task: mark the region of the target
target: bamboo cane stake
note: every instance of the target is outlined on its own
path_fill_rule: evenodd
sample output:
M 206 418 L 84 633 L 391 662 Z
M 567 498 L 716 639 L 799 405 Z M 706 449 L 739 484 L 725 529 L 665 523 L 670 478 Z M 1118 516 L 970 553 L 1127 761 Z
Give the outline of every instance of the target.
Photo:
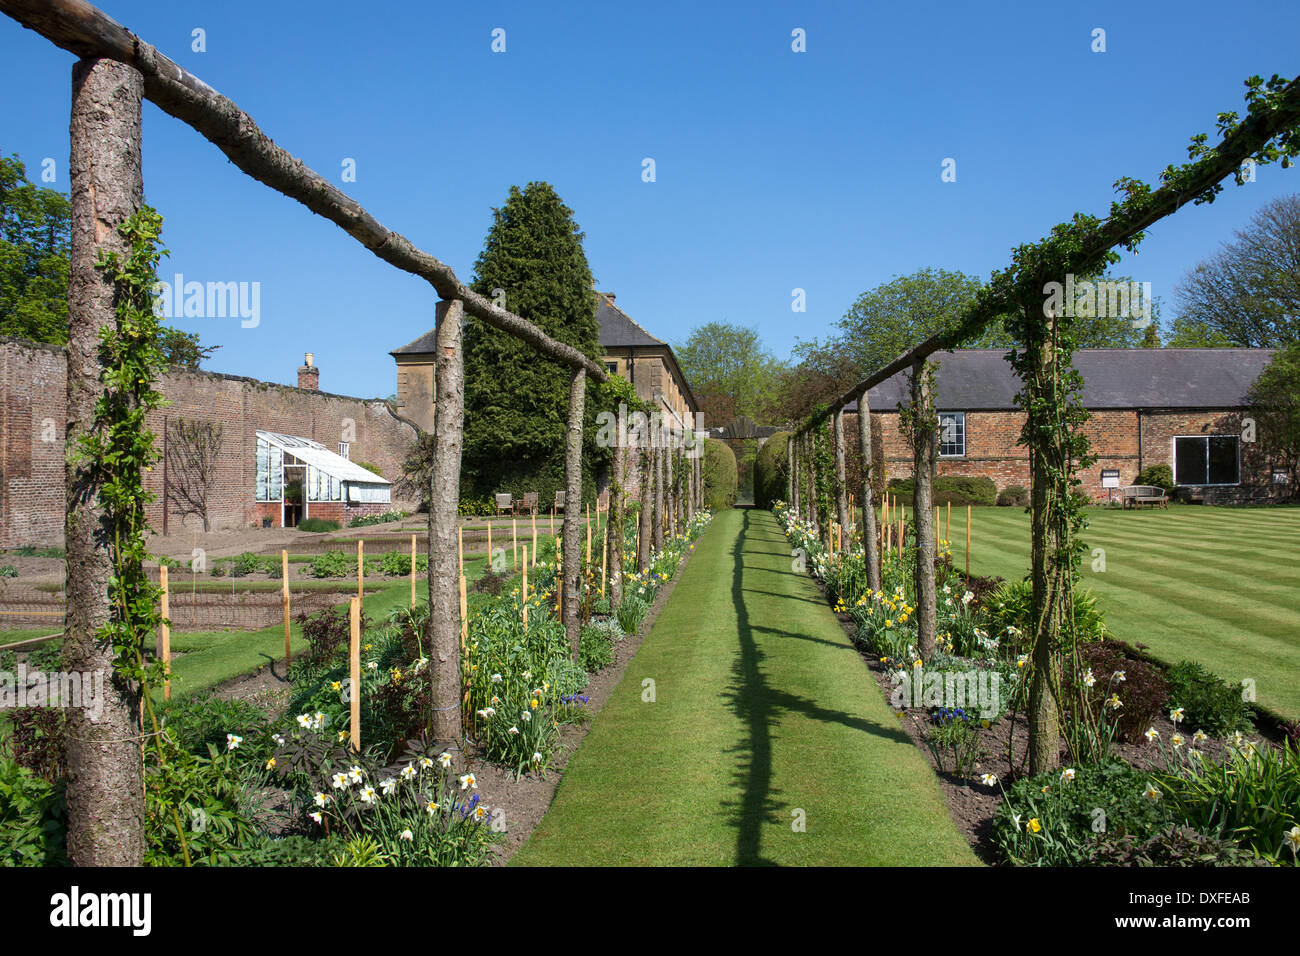
M 171 671 L 170 628 L 168 623 L 169 613 L 169 596 L 168 569 L 166 565 L 160 565 L 160 584 L 161 588 L 160 611 L 162 620 L 160 626 L 160 655 L 162 660 L 164 672 L 164 701 L 171 701 L 171 690 L 170 675 Z
M 358 539 L 357 544 L 357 596 L 360 600 L 364 595 L 364 590 L 363 586 L 364 578 L 364 543 L 362 539 Z
M 410 605 L 413 610 L 416 604 L 416 564 L 417 552 L 416 535 L 412 534 L 411 539 L 410 587 Z
M 349 743 L 352 750 L 358 752 L 361 748 L 360 679 L 360 628 L 361 598 L 352 598 L 350 604 L 350 651 L 349 655 L 350 699 L 350 716 Z
M 284 635 L 285 663 L 287 672 L 291 655 L 290 647 L 291 617 L 288 562 L 287 550 L 282 549 L 282 596 Z
M 493 558 L 492 535 L 492 523 L 490 517 L 487 524 L 487 564 L 489 571 L 495 571 Z
M 530 514 L 532 535 L 532 562 L 535 567 L 537 555 L 537 533 L 535 507 Z
M 527 633 L 528 619 L 528 571 L 529 567 L 528 546 L 526 543 L 523 547 L 522 578 L 522 586 L 521 590 L 522 600 L 522 621 L 525 634 Z
M 517 521 L 516 517 L 512 515 L 512 541 L 511 564 L 512 569 L 518 567 Z
M 602 536 L 602 553 L 601 576 L 601 586 L 600 593 L 602 598 L 605 596 L 606 590 L 607 566 L 608 558 L 608 547 L 607 536 Z
M 946 510 L 945 533 L 945 540 L 951 544 L 951 538 L 950 534 L 951 528 L 951 500 L 947 502 Z
M 969 584 L 970 568 L 971 527 L 971 507 L 968 503 L 967 510 L 966 535 L 965 562 L 965 570 L 967 581 Z

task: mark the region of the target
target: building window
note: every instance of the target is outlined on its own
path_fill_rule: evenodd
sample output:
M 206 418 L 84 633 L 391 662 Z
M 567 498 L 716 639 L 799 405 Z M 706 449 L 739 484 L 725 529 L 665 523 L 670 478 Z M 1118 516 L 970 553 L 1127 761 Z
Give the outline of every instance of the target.
M 282 497 L 283 451 L 278 447 L 271 445 L 266 439 L 258 438 L 256 448 L 256 480 L 255 501 L 279 501 Z
M 941 457 L 963 457 L 966 453 L 965 414 L 958 412 L 944 412 L 939 414 L 938 445 L 938 452 Z
M 612 375 L 618 372 L 617 362 L 606 362 L 606 368 L 608 372 Z
M 1239 436 L 1208 436 L 1174 437 L 1174 480 L 1176 485 L 1200 486 L 1205 485 L 1236 485 L 1240 483 L 1239 454 Z
M 338 454 L 345 459 L 350 459 L 350 443 L 346 442 L 338 442 Z

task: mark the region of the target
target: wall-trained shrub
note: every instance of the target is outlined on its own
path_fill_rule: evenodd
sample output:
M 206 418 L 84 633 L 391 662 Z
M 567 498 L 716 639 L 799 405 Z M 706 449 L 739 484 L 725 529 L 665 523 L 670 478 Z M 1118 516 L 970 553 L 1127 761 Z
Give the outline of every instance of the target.
M 734 452 L 722 440 L 710 439 L 705 442 L 702 466 L 705 506 L 715 512 L 732 508 L 736 501 L 738 486 L 737 462 Z
M 788 448 L 790 432 L 781 431 L 771 436 L 758 451 L 754 468 L 754 501 L 757 508 L 770 509 L 774 503 L 787 497 Z

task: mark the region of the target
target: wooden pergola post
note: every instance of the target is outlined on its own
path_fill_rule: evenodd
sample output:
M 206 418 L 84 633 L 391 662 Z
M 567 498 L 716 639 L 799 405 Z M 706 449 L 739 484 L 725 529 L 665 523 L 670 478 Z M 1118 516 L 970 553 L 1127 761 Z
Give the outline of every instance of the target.
M 1070 551 L 1071 526 L 1060 503 L 1071 493 L 1066 427 L 1052 399 L 1062 387 L 1056 358 L 1056 316 L 1048 316 L 1046 337 L 1030 337 L 1025 346 L 1028 374 L 1025 382 L 1027 415 L 1026 431 L 1039 436 L 1052 435 L 1030 443 L 1031 499 L 1031 576 L 1034 612 L 1028 708 L 1029 737 L 1028 754 L 1031 775 L 1054 769 L 1059 763 L 1060 713 L 1056 693 L 1060 686 L 1059 652 L 1066 616 L 1072 605 Z M 1025 309 L 1036 307 L 1028 302 Z
M 836 410 L 833 416 L 833 424 L 836 476 L 836 513 L 841 535 L 848 535 L 850 516 L 847 498 L 846 469 L 846 441 L 844 433 L 844 413 L 842 408 Z
M 858 399 L 859 452 L 863 463 L 863 476 L 861 494 L 862 534 L 867 585 L 874 591 L 881 590 L 880 552 L 877 541 L 877 524 L 872 494 L 872 468 L 874 460 L 868 389 L 863 388 Z
M 665 457 L 663 445 L 663 431 L 659 428 L 655 428 L 655 441 L 653 450 L 654 458 L 655 482 L 653 536 L 653 547 L 656 552 L 662 550 L 664 537 L 665 503 Z
M 794 470 L 795 465 L 794 444 L 794 436 L 790 434 L 787 438 L 787 484 L 785 500 L 787 504 L 793 504 L 797 510 L 797 500 L 795 494 L 796 484 Z
M 464 308 L 460 299 L 440 300 L 436 312 L 435 446 L 430 479 L 428 526 L 428 619 L 433 708 L 431 732 L 433 740 L 451 750 L 459 746 L 463 733 L 461 713 L 461 674 L 457 505 L 463 440 L 464 382 L 462 321 Z
M 691 432 L 691 449 L 683 448 L 683 462 L 686 472 L 686 523 L 693 521 L 697 508 L 696 500 L 695 463 L 695 451 L 698 438 Z
M 91 463 L 71 453 L 95 422 L 95 403 L 103 391 L 99 332 L 115 324 L 113 282 L 94 266 L 102 253 L 128 254 L 127 245 L 116 229 L 142 206 L 141 131 L 142 76 L 134 69 L 111 60 L 81 59 L 73 65 L 70 135 L 71 239 L 68 292 L 66 471 L 67 504 L 65 532 L 67 574 L 63 666 L 67 671 L 104 674 L 102 713 L 93 721 L 83 708 L 67 708 L 66 756 L 68 768 L 68 855 L 75 866 L 141 866 L 144 853 L 144 809 L 140 687 L 114 679 L 115 649 L 98 637 L 110 617 L 109 585 L 112 569 L 110 524 L 101 495 L 103 480 Z
M 654 506 L 654 488 L 655 478 L 653 464 L 653 449 L 647 444 L 648 436 L 642 434 L 639 452 L 640 506 L 638 522 L 637 555 L 636 565 L 638 572 L 644 572 L 649 566 L 649 558 L 653 536 Z
M 570 388 L 565 456 L 565 507 L 562 528 L 563 562 L 563 599 L 562 618 L 574 658 L 578 656 L 580 633 L 580 593 L 582 568 L 579 532 L 582 510 L 582 450 L 586 384 L 586 370 L 580 367 L 573 371 Z
M 788 456 L 790 464 L 789 484 L 790 490 L 788 501 L 790 502 L 793 514 L 797 518 L 801 516 L 802 457 L 801 452 L 801 438 L 797 432 L 793 432 L 788 439 Z
M 935 435 L 932 387 L 925 359 L 917 359 L 911 372 L 912 405 L 914 416 L 913 448 L 914 470 L 913 516 L 916 531 L 917 551 L 914 579 L 917 607 L 918 650 L 922 660 L 928 662 L 935 652 L 937 617 L 935 574 L 935 559 L 936 555 L 932 484 L 935 465 Z
M 623 600 L 623 563 L 625 486 L 627 479 L 627 469 L 628 447 L 620 440 L 613 449 L 613 476 L 605 531 L 608 556 L 609 578 L 608 594 L 611 607 L 617 609 Z

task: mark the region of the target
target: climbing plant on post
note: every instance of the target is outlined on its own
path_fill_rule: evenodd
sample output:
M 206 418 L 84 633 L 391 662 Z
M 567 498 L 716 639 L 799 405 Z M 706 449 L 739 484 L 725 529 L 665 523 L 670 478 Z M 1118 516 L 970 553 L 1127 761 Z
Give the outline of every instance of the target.
M 653 546 L 655 552 L 662 551 L 665 514 L 666 482 L 665 453 L 664 448 L 665 430 L 662 424 L 654 428 L 654 469 L 655 475 L 654 498 Z
M 435 416 L 433 465 L 429 476 L 428 553 L 428 641 L 431 662 L 432 702 L 431 737 L 449 748 L 458 747 L 462 737 L 461 696 L 462 692 L 457 531 L 460 468 L 463 445 L 464 380 L 463 365 L 462 303 L 459 299 L 441 300 L 436 309 Z
M 126 646 L 114 646 L 123 623 L 110 601 L 115 539 L 121 529 L 113 514 L 111 499 L 129 490 L 126 475 L 109 468 L 95 452 L 113 437 L 95 434 L 103 423 L 97 406 L 106 390 L 106 376 L 121 374 L 106 365 L 102 339 L 115 328 L 117 290 L 113 279 L 100 266 L 106 255 L 127 256 L 129 239 L 118 231 L 142 206 L 141 137 L 142 77 L 133 68 L 109 60 L 83 59 L 73 65 L 70 135 L 71 235 L 69 274 L 66 397 L 68 450 L 81 449 L 84 454 L 70 454 L 66 467 L 67 504 L 65 538 L 68 575 L 62 667 L 71 672 L 106 675 L 103 708 L 97 720 L 80 709 L 69 709 L 66 754 L 68 769 L 68 854 L 77 866 L 139 866 L 144 857 L 143 767 L 140 734 L 141 682 L 116 668 L 120 658 L 132 656 Z M 144 468 L 145 448 L 131 447 L 131 469 Z M 145 399 L 136 382 L 128 384 L 127 402 Z
M 859 451 L 862 461 L 862 482 L 861 493 L 862 535 L 867 586 L 876 591 L 881 590 L 880 563 L 880 553 L 877 546 L 877 523 L 872 491 L 872 467 L 873 463 L 870 410 L 868 389 L 862 388 L 858 398 Z
M 937 615 L 935 578 L 935 560 L 936 554 L 932 486 L 935 463 L 935 442 L 938 423 L 933 404 L 933 393 L 935 370 L 934 364 L 921 359 L 913 365 L 911 376 L 911 405 L 900 407 L 900 427 L 913 451 L 913 521 L 916 538 L 916 554 L 914 580 L 917 607 L 918 651 L 922 660 L 928 662 L 935 652 Z
M 639 457 L 640 504 L 638 520 L 638 545 L 636 565 L 638 574 L 648 569 L 653 536 L 654 507 L 655 493 L 654 455 L 649 443 L 651 437 L 642 431 L 639 436 L 638 459 Z
M 580 590 L 582 582 L 582 556 L 579 528 L 582 512 L 582 446 L 585 405 L 586 371 L 580 367 L 573 370 L 570 387 L 565 457 L 565 506 L 562 530 L 563 558 L 563 621 L 574 659 L 578 659 L 580 634 Z
M 842 408 L 836 410 L 833 417 L 834 450 L 835 464 L 835 493 L 836 513 L 841 535 L 847 539 L 850 518 L 847 500 L 846 461 L 846 442 L 844 432 L 844 413 Z

